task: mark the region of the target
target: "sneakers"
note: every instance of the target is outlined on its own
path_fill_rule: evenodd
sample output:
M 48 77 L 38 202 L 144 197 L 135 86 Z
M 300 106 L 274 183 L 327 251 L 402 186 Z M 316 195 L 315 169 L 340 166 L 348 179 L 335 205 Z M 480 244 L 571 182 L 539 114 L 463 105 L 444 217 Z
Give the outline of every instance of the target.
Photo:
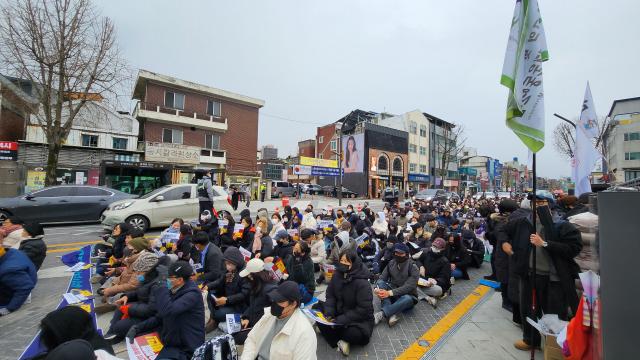
M 337 344 L 337 350 L 345 356 L 348 356 L 350 351 L 350 345 L 349 343 L 342 340 L 339 340 Z
M 495 274 L 492 274 L 482 277 L 487 280 L 494 281 L 498 280 L 497 279 L 496 275 Z
M 94 310 L 96 314 L 103 314 L 107 313 L 111 311 L 114 311 L 117 307 L 116 305 L 107 303 L 103 303 L 95 306 Z
M 104 336 L 104 338 L 109 344 L 114 345 L 118 343 L 119 341 L 117 340 L 119 340 L 116 334 L 112 334 L 108 333 Z
M 375 325 L 376 325 L 381 322 L 384 317 L 384 313 L 381 311 L 377 311 L 379 312 L 374 313 L 374 321 Z
M 437 299 L 434 297 L 428 296 L 427 295 L 426 300 L 433 308 L 436 308 L 437 306 Z
M 213 319 L 209 319 L 206 324 L 205 327 L 205 331 L 207 334 L 211 332 L 216 329 L 217 325 L 216 321 Z
M 399 321 L 400 320 L 398 316 L 397 315 L 393 315 L 389 318 L 388 323 L 389 327 L 392 327 L 396 325 Z
M 519 340 L 514 343 L 514 347 L 519 350 L 526 351 L 530 351 L 532 347 L 528 344 L 522 340 Z

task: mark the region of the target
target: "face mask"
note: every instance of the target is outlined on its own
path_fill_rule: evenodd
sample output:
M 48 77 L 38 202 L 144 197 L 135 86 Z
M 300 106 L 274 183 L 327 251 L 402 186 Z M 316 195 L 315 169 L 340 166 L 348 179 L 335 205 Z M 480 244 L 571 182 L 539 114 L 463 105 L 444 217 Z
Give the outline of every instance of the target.
M 349 271 L 349 267 L 347 265 L 340 263 L 339 263 L 334 266 L 336 266 L 336 270 L 343 273 L 347 273 Z
M 388 214 L 389 210 L 388 212 L 388 209 L 384 209 L 383 212 L 384 210 L 384 214 Z
M 277 219 L 271 219 L 272 224 L 275 225 L 280 221 Z
M 170 280 L 168 278 L 166 281 L 166 285 L 168 289 L 172 289 L 173 286 Z
M 394 255 L 394 260 L 395 258 L 396 262 L 400 263 L 404 263 L 407 259 L 407 257 L 406 256 L 402 256 Z
M 339 218 L 342 218 L 342 214 L 339 214 L 338 213 L 337 218 L 341 219 Z
M 441 250 L 433 246 L 432 245 L 431 250 L 432 252 L 437 254 L 438 253 L 442 252 L 441 251 Z
M 360 217 L 360 220 L 363 220 L 364 221 L 366 217 L 365 215 L 360 215 L 359 219 Z
M 208 221 L 208 217 L 206 216 L 201 216 L 200 219 L 202 222 L 206 222 Z
M 283 217 L 283 222 L 287 222 L 288 220 L 288 218 L 287 217 Z
M 144 282 L 145 277 L 143 276 L 145 275 L 137 275 L 137 279 L 140 283 Z
M 324 209 L 322 212 L 323 215 L 326 215 L 327 213 L 326 209 L 325 211 Z
M 275 302 L 274 301 L 271 305 L 270 311 L 272 315 L 278 318 L 281 316 L 284 310 L 284 308 L 280 306 Z
M 347 214 L 351 214 L 352 212 L 352 210 L 351 209 L 347 209 L 346 212 Z
M 389 242 L 387 242 L 386 245 L 387 249 L 389 249 L 393 248 L 394 244 L 395 243 Z

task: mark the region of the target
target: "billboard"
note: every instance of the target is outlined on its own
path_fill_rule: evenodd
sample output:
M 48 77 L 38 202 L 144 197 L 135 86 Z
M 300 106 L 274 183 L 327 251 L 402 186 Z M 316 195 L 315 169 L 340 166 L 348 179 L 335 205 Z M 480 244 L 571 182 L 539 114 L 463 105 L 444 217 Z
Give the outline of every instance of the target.
M 300 156 L 299 161 L 299 165 L 312 166 L 317 166 L 333 168 L 337 168 L 338 164 L 337 160 L 324 159 L 314 158 L 310 157 Z
M 364 139 L 364 133 L 360 134 L 350 135 L 343 136 L 341 140 L 342 144 L 342 167 L 345 174 L 354 173 L 363 173 L 365 156 Z

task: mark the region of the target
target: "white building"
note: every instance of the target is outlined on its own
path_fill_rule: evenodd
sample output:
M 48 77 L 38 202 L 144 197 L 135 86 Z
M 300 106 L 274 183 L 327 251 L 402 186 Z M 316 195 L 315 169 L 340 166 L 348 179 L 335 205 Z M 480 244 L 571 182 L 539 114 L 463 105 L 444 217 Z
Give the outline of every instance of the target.
M 606 148 L 607 162 L 607 168 L 608 172 L 611 176 L 611 183 L 616 184 L 620 184 L 640 179 L 640 97 L 616 100 L 612 104 L 608 117 L 610 121 L 609 125 L 603 137 Z

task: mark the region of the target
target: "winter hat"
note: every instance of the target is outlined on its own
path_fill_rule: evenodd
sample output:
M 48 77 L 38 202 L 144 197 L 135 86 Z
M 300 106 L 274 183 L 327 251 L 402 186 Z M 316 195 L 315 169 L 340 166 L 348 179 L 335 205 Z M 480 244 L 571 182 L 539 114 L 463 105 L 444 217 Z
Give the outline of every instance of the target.
M 158 262 L 158 258 L 155 253 L 149 252 L 147 251 L 143 251 L 133 264 L 132 269 L 137 272 L 147 272 L 153 268 Z
M 237 247 L 235 247 L 231 246 L 226 249 L 223 255 L 223 259 L 230 262 L 235 264 L 238 268 L 242 268 L 245 266 L 245 262 L 244 258 Z
M 531 208 L 530 200 L 529 200 L 525 198 L 521 202 L 520 207 L 524 209 L 530 210 Z
M 129 245 L 134 248 L 135 251 L 139 252 L 141 251 L 149 248 L 149 241 L 146 239 L 142 237 L 136 237 L 138 238 L 134 238 L 129 241 Z
M 75 359 L 80 360 L 93 360 L 96 358 L 93 347 L 88 341 L 81 339 L 75 339 L 61 344 L 55 348 L 47 354 L 46 359 L 55 360 Z
M 341 231 L 334 238 L 338 243 L 339 248 L 341 248 L 345 246 L 349 243 L 349 233 L 346 231 Z
M 439 250 L 444 250 L 446 246 L 445 240 L 441 238 L 437 238 L 433 241 L 432 246 L 435 248 Z
M 250 217 L 250 211 L 249 209 L 245 209 L 240 212 L 240 217 L 241 219 L 245 217 Z
M 34 222 L 30 223 L 25 223 L 23 226 L 23 230 L 24 230 L 33 238 L 44 235 L 44 231 L 42 225 L 38 223 L 32 223 Z
M 288 232 L 285 230 L 279 230 L 274 236 L 273 240 L 277 241 L 281 239 L 287 239 L 289 235 L 288 236 Z
M 396 243 L 393 248 L 394 252 L 396 252 L 409 253 L 409 247 L 404 243 Z
M 519 206 L 518 206 L 517 202 L 511 199 L 505 199 L 500 202 L 498 206 L 500 213 L 509 213 L 514 211 L 518 209 Z
M 300 238 L 304 240 L 305 240 L 317 234 L 317 232 L 313 229 L 305 228 L 300 231 Z
M 462 232 L 462 238 L 467 240 L 475 238 L 475 235 L 473 231 L 464 229 Z

